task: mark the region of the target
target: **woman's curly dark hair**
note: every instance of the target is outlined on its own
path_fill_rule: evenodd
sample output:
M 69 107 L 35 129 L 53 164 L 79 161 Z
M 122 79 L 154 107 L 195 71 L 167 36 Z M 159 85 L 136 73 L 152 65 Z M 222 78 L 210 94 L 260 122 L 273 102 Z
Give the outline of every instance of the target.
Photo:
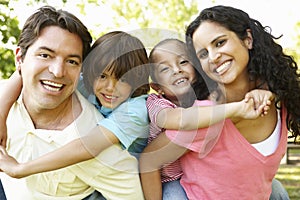
M 267 85 L 269 90 L 276 95 L 276 105 L 278 109 L 280 106 L 279 102 L 283 103 L 288 113 L 286 121 L 289 130 L 296 141 L 298 136 L 300 136 L 300 75 L 297 64 L 291 56 L 284 54 L 282 47 L 274 41 L 282 36 L 276 38 L 271 33 L 271 28 L 262 26 L 260 22 L 254 19 L 250 18 L 248 14 L 241 10 L 227 6 L 215 6 L 203 10 L 197 18 L 187 27 L 186 34 L 186 42 L 192 55 L 196 58 L 196 55 L 192 38 L 194 33 L 203 21 L 209 21 L 220 24 L 222 26 L 233 32 L 243 41 L 247 36 L 247 30 L 249 30 L 250 28 L 253 39 L 253 48 L 249 51 L 250 59 L 247 68 L 252 80 L 257 82 L 256 88 L 260 88 L 264 85 Z M 198 70 L 203 72 L 198 61 Z

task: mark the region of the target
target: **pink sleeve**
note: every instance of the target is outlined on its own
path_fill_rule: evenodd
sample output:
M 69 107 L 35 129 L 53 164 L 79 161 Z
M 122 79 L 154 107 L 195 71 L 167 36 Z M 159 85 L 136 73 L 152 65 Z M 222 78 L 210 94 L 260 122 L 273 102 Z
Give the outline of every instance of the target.
M 180 146 L 182 146 L 192 151 L 197 152 L 198 152 L 200 157 L 203 157 L 208 154 L 216 143 L 222 130 L 222 129 L 224 122 L 223 120 L 222 122 L 218 123 L 207 128 L 203 128 L 201 129 L 188 131 L 178 130 L 166 130 L 166 134 L 169 139 L 174 143 Z M 203 101 L 196 101 L 193 106 L 203 106 L 212 105 L 214 104 L 210 101 L 207 100 Z
M 147 99 L 147 100 L 146 104 L 149 115 L 149 118 L 151 122 L 156 124 L 156 122 L 157 114 L 162 110 L 166 108 L 174 108 L 177 106 L 168 100 L 158 95 L 154 94 L 150 94 Z

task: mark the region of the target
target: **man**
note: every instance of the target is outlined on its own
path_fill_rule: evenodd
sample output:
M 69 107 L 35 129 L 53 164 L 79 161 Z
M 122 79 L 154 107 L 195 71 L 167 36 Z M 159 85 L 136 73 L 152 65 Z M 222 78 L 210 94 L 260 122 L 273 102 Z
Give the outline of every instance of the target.
M 7 119 L 7 152 L 21 163 L 34 159 L 67 143 L 94 128 L 103 117 L 76 89 L 83 61 L 89 50 L 92 39 L 86 27 L 73 15 L 65 11 L 55 9 L 49 6 L 42 7 L 27 19 L 21 33 L 16 53 L 16 67 L 22 78 L 22 93 L 11 109 Z M 60 199 L 66 200 L 70 199 L 94 199 L 95 190 L 99 191 L 106 199 L 143 199 L 143 196 L 137 171 L 137 160 L 135 166 L 132 165 L 132 156 L 126 151 L 122 151 L 120 146 L 114 145 L 99 154 L 96 158 L 58 170 L 37 174 L 21 179 L 13 179 L 1 173 L 1 179 L 8 199 L 49 199 L 53 200 Z M 116 170 L 125 165 L 127 171 Z

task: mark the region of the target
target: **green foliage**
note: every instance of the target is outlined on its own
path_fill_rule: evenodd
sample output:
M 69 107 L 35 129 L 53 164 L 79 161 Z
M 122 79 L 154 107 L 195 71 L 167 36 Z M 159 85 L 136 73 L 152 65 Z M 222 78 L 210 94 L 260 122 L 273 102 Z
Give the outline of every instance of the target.
M 0 8 L 1 11 L 0 16 L 0 33 L 1 43 L 4 44 L 0 46 L 0 69 L 2 78 L 8 78 L 12 73 L 15 69 L 14 60 L 13 45 L 17 44 L 17 39 L 20 33 L 20 31 L 18 27 L 18 21 L 16 18 L 12 18 L 9 14 L 12 9 L 8 7 L 9 5 L 9 1 L 7 0 L 3 0 L 5 1 L 1 1 Z

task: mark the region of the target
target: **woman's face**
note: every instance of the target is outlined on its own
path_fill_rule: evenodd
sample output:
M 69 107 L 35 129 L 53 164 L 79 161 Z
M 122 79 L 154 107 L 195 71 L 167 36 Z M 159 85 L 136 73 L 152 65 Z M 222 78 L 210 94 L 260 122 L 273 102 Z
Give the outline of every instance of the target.
M 250 31 L 248 31 L 248 37 L 244 40 L 240 40 L 236 34 L 217 23 L 211 22 L 206 21 L 201 23 L 194 33 L 193 37 L 193 41 L 196 53 L 204 71 L 210 78 L 214 80 L 220 84 L 224 84 L 224 86 L 234 84 L 241 84 L 240 80 L 242 81 L 249 80 L 248 78 L 247 65 L 249 61 L 249 51 L 252 47 L 252 37 Z
M 184 48 L 183 44 L 178 44 L 175 42 L 170 42 L 161 46 L 155 50 L 154 54 L 155 58 L 154 60 L 157 64 L 155 71 L 155 77 L 158 84 L 157 88 L 153 88 L 157 91 L 160 92 L 160 91 L 164 93 L 165 97 L 174 102 L 179 98 L 183 96 L 188 94 L 192 90 L 191 83 L 195 82 L 196 78 L 195 70 L 187 55 L 186 49 Z

